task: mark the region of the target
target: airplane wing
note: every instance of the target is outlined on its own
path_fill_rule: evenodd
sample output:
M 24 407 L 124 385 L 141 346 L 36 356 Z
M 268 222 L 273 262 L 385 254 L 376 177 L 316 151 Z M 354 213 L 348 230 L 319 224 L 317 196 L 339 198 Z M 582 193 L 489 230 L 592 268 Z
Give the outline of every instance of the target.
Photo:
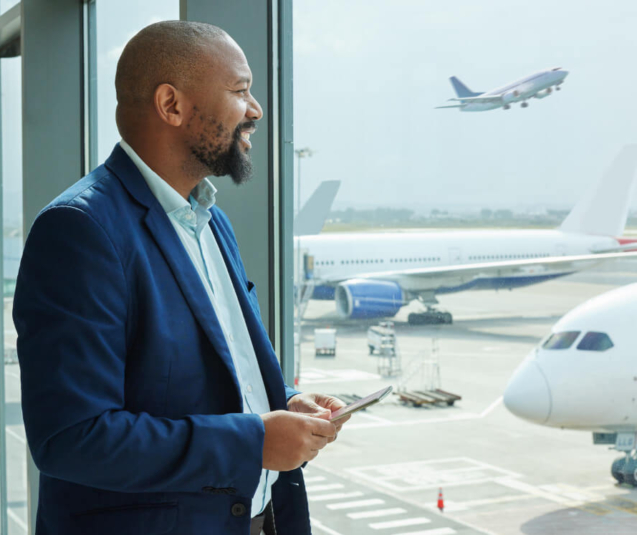
M 464 107 L 464 104 L 456 104 L 452 105 L 440 106 L 434 108 L 434 109 L 453 108 L 459 108 Z
M 454 98 L 448 99 L 451 101 L 459 101 L 465 103 L 503 103 L 502 95 L 493 95 L 491 96 L 487 96 L 465 97 Z
M 549 257 L 537 259 L 503 261 L 498 262 L 463 264 L 440 267 L 423 268 L 403 270 L 396 270 L 356 275 L 355 279 L 364 279 L 390 281 L 398 283 L 404 290 L 416 292 L 434 291 L 443 287 L 453 287 L 470 283 L 475 280 L 481 278 L 525 276 L 559 275 L 592 267 L 605 261 L 620 259 L 637 259 L 637 252 L 616 252 L 611 253 Z M 338 284 L 341 280 L 321 281 L 330 284 Z

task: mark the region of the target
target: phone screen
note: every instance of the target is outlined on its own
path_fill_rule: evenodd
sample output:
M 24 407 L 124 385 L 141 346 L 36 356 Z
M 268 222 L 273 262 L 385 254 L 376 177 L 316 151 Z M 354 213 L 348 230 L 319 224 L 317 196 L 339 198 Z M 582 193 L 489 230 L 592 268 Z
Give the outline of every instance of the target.
M 392 392 L 393 388 L 390 386 L 386 388 L 365 397 L 332 413 L 330 420 L 332 422 L 336 421 L 346 416 L 376 403 L 383 399 Z

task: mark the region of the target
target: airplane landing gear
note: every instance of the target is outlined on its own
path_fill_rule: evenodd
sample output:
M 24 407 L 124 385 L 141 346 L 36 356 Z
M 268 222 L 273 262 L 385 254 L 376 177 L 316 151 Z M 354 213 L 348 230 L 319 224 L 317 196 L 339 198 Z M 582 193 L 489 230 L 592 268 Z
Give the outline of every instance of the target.
M 556 92 L 557 91 L 560 91 L 561 89 L 561 88 L 559 85 L 555 87 Z
M 637 459 L 635 456 L 635 452 L 631 453 L 626 452 L 625 456 L 616 459 L 612 464 L 611 469 L 611 473 L 614 479 L 620 484 L 624 483 L 637 488 Z
M 503 107 L 504 110 L 508 110 L 512 107 L 508 104 L 505 104 Z
M 521 106 L 522 108 L 526 108 L 528 107 L 528 103 L 526 102 L 522 102 Z
M 450 312 L 444 312 L 428 307 L 427 312 L 414 313 L 410 313 L 408 317 L 408 323 L 412 325 L 453 324 L 453 318 Z

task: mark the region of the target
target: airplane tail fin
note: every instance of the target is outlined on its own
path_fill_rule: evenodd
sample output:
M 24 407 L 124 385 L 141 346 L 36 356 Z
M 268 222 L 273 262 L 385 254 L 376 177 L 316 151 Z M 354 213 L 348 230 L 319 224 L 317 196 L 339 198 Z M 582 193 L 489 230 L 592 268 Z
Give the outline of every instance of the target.
M 581 199 L 566 218 L 560 227 L 561 231 L 618 237 L 623 234 L 627 219 L 629 207 L 635 188 L 635 172 L 637 168 L 637 144 L 623 147 L 599 182 L 593 185 Z
M 294 235 L 301 236 L 320 234 L 337 193 L 340 186 L 340 181 L 323 181 L 304 205 L 295 218 L 294 225 Z
M 479 92 L 473 92 L 456 77 L 452 76 L 450 80 L 456 93 L 459 98 L 470 97 L 474 97 L 483 94 Z

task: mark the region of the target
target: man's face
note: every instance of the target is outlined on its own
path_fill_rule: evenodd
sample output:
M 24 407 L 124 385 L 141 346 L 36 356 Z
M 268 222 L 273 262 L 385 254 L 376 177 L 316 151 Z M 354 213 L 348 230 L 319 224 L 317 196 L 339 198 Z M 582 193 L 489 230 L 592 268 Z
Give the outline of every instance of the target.
M 261 107 L 250 93 L 252 75 L 245 56 L 239 47 L 230 39 L 221 38 L 215 42 L 215 51 L 202 66 L 201 77 L 192 99 L 192 112 L 186 123 L 186 131 L 188 147 L 194 157 L 214 176 L 230 175 L 236 184 L 244 183 L 251 177 L 252 167 L 249 152 L 251 145 L 249 138 L 256 129 L 256 123 L 263 115 Z

